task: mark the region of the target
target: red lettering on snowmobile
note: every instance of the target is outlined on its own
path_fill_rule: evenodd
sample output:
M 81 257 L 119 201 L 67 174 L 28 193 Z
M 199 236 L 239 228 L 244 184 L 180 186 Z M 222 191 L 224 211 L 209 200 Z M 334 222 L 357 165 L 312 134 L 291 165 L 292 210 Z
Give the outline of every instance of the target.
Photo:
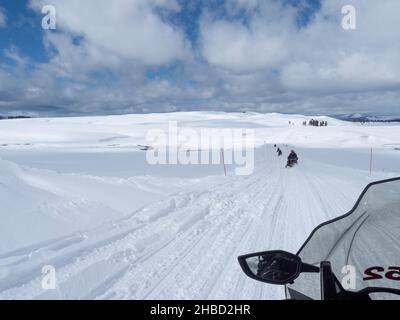
M 362 279 L 365 281 L 383 279 L 384 277 L 390 280 L 400 281 L 400 267 L 396 267 L 394 266 L 388 267 L 388 271 L 383 275 L 379 274 L 385 272 L 385 268 L 380 266 L 375 266 L 369 268 L 364 271 L 365 277 Z

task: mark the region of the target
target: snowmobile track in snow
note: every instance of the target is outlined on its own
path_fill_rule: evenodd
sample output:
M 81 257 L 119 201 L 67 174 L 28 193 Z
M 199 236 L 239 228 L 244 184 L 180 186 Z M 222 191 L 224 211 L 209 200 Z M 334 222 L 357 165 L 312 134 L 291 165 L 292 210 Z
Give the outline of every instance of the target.
M 366 179 L 356 171 L 351 178 L 358 183 L 346 185 L 347 170 L 342 173 L 337 169 L 322 165 L 316 169 L 316 164 L 303 159 L 299 166 L 289 169 L 284 168 L 284 158 L 274 158 L 272 162 L 259 165 L 253 175 L 245 177 L 215 177 L 189 191 L 176 194 L 107 225 L 70 236 L 23 248 L 0 256 L 0 298 L 8 299 L 17 298 L 84 299 L 276 299 L 284 297 L 282 288 L 269 286 L 246 278 L 242 273 L 236 259 L 238 255 L 248 252 L 272 249 L 283 249 L 295 252 L 315 226 L 333 216 L 345 213 L 345 208 L 350 209 Z M 43 291 L 41 287 L 41 268 L 45 265 L 53 265 L 57 271 L 58 288 L 54 291 Z

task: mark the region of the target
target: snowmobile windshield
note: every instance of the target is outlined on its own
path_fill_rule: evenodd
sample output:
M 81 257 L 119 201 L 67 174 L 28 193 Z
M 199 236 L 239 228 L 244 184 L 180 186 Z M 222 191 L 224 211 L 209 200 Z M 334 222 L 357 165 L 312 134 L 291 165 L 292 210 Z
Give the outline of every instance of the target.
M 298 253 L 303 262 L 319 266 L 321 261 L 329 261 L 337 278 L 348 291 L 359 291 L 367 287 L 380 287 L 400 289 L 400 178 L 370 184 L 364 191 L 351 212 L 316 228 Z M 320 278 L 319 273 L 302 273 L 294 283 L 285 287 L 288 298 L 302 298 L 321 299 Z M 400 296 L 387 293 L 375 293 L 370 298 L 375 299 L 399 299 Z

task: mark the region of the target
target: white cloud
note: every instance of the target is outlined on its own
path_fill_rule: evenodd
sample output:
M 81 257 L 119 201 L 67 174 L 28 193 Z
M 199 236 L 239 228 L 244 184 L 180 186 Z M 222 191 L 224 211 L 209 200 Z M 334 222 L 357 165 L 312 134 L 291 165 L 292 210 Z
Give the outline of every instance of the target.
M 396 25 L 397 16 L 400 11 L 400 3 L 395 0 L 389 0 L 382 3 L 371 0 L 364 1 L 356 0 L 350 2 L 357 8 L 358 25 L 356 31 L 345 31 L 340 26 L 340 8 L 350 1 L 336 0 L 338 1 L 325 1 L 314 22 L 299 33 L 297 40 L 292 42 L 293 57 L 282 68 L 282 83 L 290 90 L 307 90 L 316 91 L 321 90 L 334 92 L 347 91 L 365 91 L 396 87 L 400 85 L 400 43 L 394 39 L 400 39 L 400 30 Z
M 45 45 L 49 52 L 53 52 L 52 56 L 49 63 L 49 67 L 53 69 L 57 75 L 68 78 L 72 78 L 76 80 L 80 80 L 85 79 L 89 76 L 91 72 L 107 69 L 117 70 L 115 69 L 123 63 L 120 57 L 113 52 L 91 45 L 86 41 L 82 41 L 79 45 L 74 44 L 73 40 L 69 35 L 60 33 L 52 33 L 50 32 L 46 34 L 44 39 Z
M 2 28 L 6 27 L 7 21 L 7 19 L 4 9 L 3 10 L 0 6 L 0 28 Z
M 117 0 L 113 1 L 103 0 L 88 0 L 84 1 L 76 0 L 65 1 L 61 0 L 55 0 L 51 3 L 56 7 L 58 28 L 71 38 L 82 37 L 83 48 L 88 55 L 96 53 L 100 59 L 105 56 L 107 61 L 110 55 L 121 60 L 134 60 L 147 65 L 160 65 L 183 59 L 187 59 L 190 55 L 190 47 L 182 32 L 165 23 L 155 11 L 156 9 L 173 11 L 180 10 L 176 0 Z M 61 54 L 63 49 L 70 50 L 64 45 L 59 46 L 60 42 L 54 37 L 49 37 L 48 41 L 52 43 Z M 30 5 L 37 10 L 48 3 L 44 0 L 31 0 Z
M 8 48 L 4 49 L 3 53 L 5 57 L 13 61 L 15 61 L 14 62 L 18 68 L 23 68 L 29 63 L 29 59 L 26 57 L 22 56 L 19 50 L 16 46 L 13 45 Z
M 202 45 L 203 54 L 208 62 L 218 67 L 222 67 L 232 72 L 253 73 L 261 72 L 268 73 L 272 71 L 280 74 L 280 78 L 276 79 L 287 90 L 333 93 L 352 91 L 364 91 L 398 87 L 400 83 L 400 30 L 398 26 L 398 18 L 400 11 L 400 2 L 396 0 L 388 0 L 383 3 L 373 0 L 323 0 L 321 9 L 307 26 L 300 29 L 296 27 L 296 15 L 293 8 L 286 6 L 279 6 L 277 1 L 235 0 L 234 4 L 252 11 L 249 22 L 245 23 L 224 18 L 203 18 L 201 25 Z M 357 8 L 358 26 L 357 31 L 346 31 L 341 28 L 341 7 L 351 3 Z
M 230 21 L 223 19 L 219 20 L 206 16 L 201 20 L 202 51 L 205 58 L 212 64 L 216 66 L 220 66 L 238 72 L 252 72 L 268 68 L 274 68 L 278 66 L 289 57 L 289 42 L 293 33 L 297 32 L 295 24 L 295 11 L 291 8 L 284 8 L 277 2 L 273 1 L 265 2 L 262 6 L 255 1 L 245 0 L 237 0 L 240 7 L 245 6 L 252 10 L 259 4 L 259 10 L 253 12 L 248 25 L 240 21 Z

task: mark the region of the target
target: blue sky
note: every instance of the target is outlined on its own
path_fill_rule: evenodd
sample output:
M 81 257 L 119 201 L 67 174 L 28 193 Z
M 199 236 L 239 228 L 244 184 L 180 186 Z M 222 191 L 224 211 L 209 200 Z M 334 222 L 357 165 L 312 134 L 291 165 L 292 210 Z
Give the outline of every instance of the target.
M 389 0 L 378 8 L 373 1 L 311 0 L 123 0 L 51 1 L 57 11 L 57 30 L 51 31 L 41 29 L 41 9 L 47 2 L 40 0 L 23 1 L 1 0 L 0 5 L 0 114 L 58 115 L 111 114 L 192 110 L 247 111 L 314 114 L 335 114 L 360 112 L 398 114 L 400 74 L 399 59 L 399 47 L 392 42 L 399 35 L 394 24 L 399 6 L 397 1 Z M 342 6 L 351 3 L 357 10 L 358 29 L 354 31 L 345 31 L 341 28 Z M 386 30 L 382 26 L 381 16 L 385 16 Z M 373 29 L 374 22 L 380 22 L 381 28 Z
M 44 62 L 48 59 L 43 44 L 43 34 L 40 22 L 42 18 L 38 11 L 28 10 L 26 1 L 18 1 L 6 0 L 1 2 L 1 6 L 6 14 L 8 23 L 6 28 L 0 28 L 0 48 L 3 50 L 13 45 L 17 47 L 26 55 L 39 62 Z

